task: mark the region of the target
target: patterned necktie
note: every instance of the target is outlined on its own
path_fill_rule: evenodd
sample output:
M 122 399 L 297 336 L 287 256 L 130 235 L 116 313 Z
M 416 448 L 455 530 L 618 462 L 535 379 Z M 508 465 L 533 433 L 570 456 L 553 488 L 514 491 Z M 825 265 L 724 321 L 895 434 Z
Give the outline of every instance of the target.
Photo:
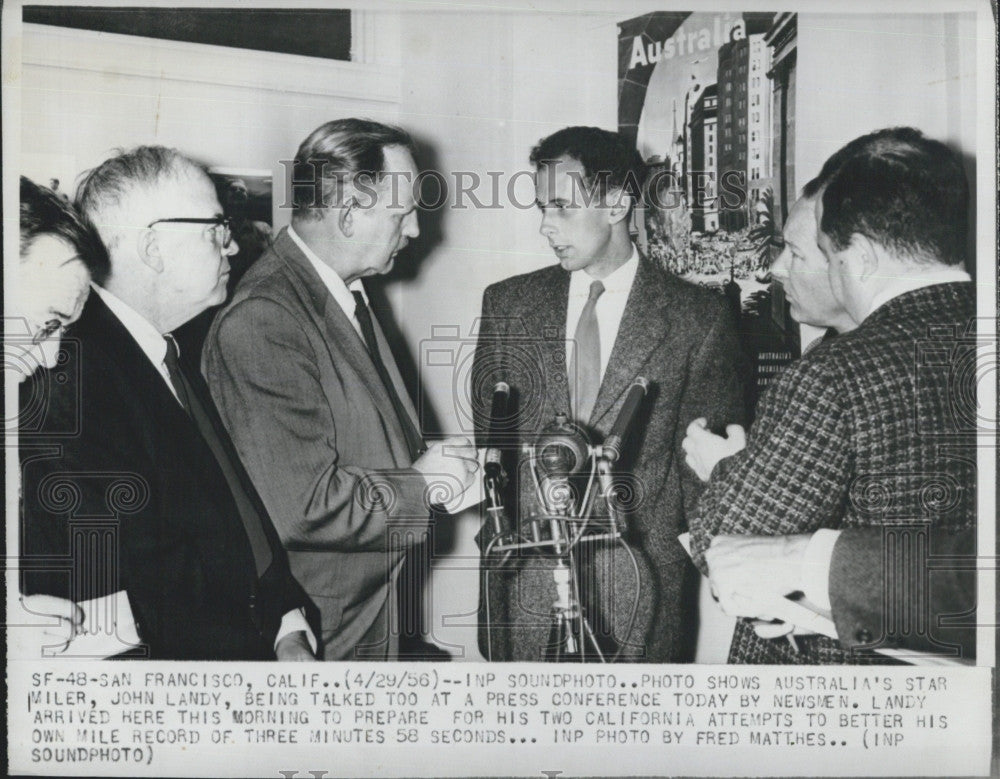
M 178 349 L 174 337 L 168 334 L 165 338 L 167 345 L 167 352 L 164 361 L 179 401 L 194 423 L 198 431 L 211 451 L 223 474 L 236 505 L 250 544 L 257 574 L 259 579 L 271 564 L 272 552 L 264 531 L 263 520 L 241 479 L 237 466 L 234 461 L 235 453 L 228 452 L 219 432 L 215 428 L 208 409 L 202 404 L 180 365 Z
M 355 316 L 360 326 L 365 343 L 377 373 L 389 397 L 398 421 L 404 432 L 410 453 L 411 459 L 415 460 L 423 447 L 423 443 L 402 403 L 381 357 L 370 311 L 361 292 L 355 290 L 351 292 L 356 302 Z
M 589 295 L 578 322 L 574 337 L 574 347 L 571 351 L 570 370 L 571 395 L 573 400 L 574 419 L 581 424 L 587 423 L 593 410 L 601 384 L 601 354 L 598 322 L 595 307 L 598 299 L 605 290 L 603 282 L 596 280 L 591 283 Z

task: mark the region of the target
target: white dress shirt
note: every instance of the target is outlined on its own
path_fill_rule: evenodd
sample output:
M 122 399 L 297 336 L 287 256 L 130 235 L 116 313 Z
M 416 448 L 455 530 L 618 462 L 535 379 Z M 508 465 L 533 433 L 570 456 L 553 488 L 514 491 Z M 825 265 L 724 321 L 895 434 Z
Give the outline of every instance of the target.
M 156 327 L 117 296 L 97 284 L 91 284 L 92 288 L 114 315 L 118 318 L 164 380 L 174 397 L 178 398 L 165 363 L 167 348 L 166 337 L 158 331 Z M 316 639 L 309 627 L 303 609 L 295 609 L 284 615 L 275 640 L 275 647 L 283 637 L 293 632 L 304 631 L 314 653 L 317 647 Z M 266 521 L 266 517 L 261 518 Z
M 336 272 L 320 259 L 310 247 L 298 235 L 290 225 L 287 230 L 289 236 L 301 250 L 316 271 L 324 285 L 352 324 L 364 344 L 366 344 L 360 325 L 355 316 L 356 302 L 352 292 L 360 292 L 368 306 L 368 299 L 361 279 L 356 279 L 347 285 Z
M 831 610 L 829 587 L 829 575 L 834 547 L 840 535 L 840 530 L 822 529 L 814 533 L 806 549 L 802 575 L 803 593 L 812 603 L 826 610 Z M 900 295 L 926 287 L 939 284 L 971 281 L 971 277 L 965 270 L 958 268 L 950 268 L 931 273 L 923 273 L 908 277 L 901 277 L 890 282 L 873 297 L 869 311 L 869 315 L 879 308 Z
M 603 380 L 638 267 L 639 257 L 638 248 L 633 244 L 631 257 L 601 281 L 606 289 L 597 300 L 594 308 L 598 324 L 600 347 L 600 375 Z M 596 280 L 583 269 L 570 273 L 566 326 L 567 341 L 566 358 L 568 372 L 574 344 L 573 340 L 579 320 L 590 293 L 591 283 Z
M 111 311 L 121 322 L 159 373 L 172 393 L 177 398 L 177 392 L 172 383 L 165 361 L 167 350 L 167 343 L 164 335 L 160 333 L 156 327 L 117 296 L 100 286 L 92 282 L 91 287 Z

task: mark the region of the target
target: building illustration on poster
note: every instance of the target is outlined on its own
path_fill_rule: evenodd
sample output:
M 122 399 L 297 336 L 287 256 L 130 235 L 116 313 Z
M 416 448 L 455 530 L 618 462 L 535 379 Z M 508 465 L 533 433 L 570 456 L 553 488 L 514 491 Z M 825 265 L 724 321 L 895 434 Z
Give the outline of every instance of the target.
M 619 23 L 619 130 L 633 139 L 648 168 L 644 208 L 637 212 L 634 228 L 637 240 L 649 256 L 668 271 L 696 283 L 717 289 L 731 301 L 754 368 L 750 402 L 780 366 L 798 355 L 798 332 L 787 313 L 781 285 L 771 283 L 769 271 L 789 204 L 794 199 L 790 150 L 793 140 L 795 13 L 695 13 L 655 12 Z

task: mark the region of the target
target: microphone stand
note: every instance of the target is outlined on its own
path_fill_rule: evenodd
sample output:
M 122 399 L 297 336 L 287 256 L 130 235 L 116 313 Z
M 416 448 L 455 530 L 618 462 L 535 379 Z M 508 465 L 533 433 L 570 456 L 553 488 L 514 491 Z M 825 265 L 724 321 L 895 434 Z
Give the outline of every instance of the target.
M 539 503 L 545 507 L 546 515 L 530 519 L 530 541 L 514 533 L 505 534 L 502 528 L 504 511 L 500 495 L 500 482 L 490 474 L 485 479 L 487 506 L 495 534 L 487 544 L 484 556 L 502 552 L 501 567 L 514 552 L 547 551 L 554 557 L 553 578 L 556 594 L 552 605 L 550 639 L 545 652 L 545 660 L 560 662 L 582 662 L 590 658 L 585 646 L 589 643 L 598 660 L 608 662 L 582 609 L 576 560 L 573 552 L 578 544 L 602 541 L 619 541 L 630 556 L 636 576 L 636 596 L 623 644 L 631 632 L 638 607 L 638 568 L 634 555 L 622 538 L 626 530 L 624 518 L 617 509 L 611 469 L 621 456 L 624 438 L 649 385 L 645 378 L 638 378 L 630 389 L 622 408 L 603 445 L 591 447 L 583 430 L 569 422 L 565 414 L 557 414 L 553 424 L 542 432 L 535 443 L 523 446 Z M 608 513 L 607 526 L 596 532 L 586 533 L 591 522 L 590 497 L 595 478 L 599 481 Z M 569 478 L 584 472 L 589 467 L 586 494 L 577 506 Z M 487 643 L 492 654 L 487 582 Z

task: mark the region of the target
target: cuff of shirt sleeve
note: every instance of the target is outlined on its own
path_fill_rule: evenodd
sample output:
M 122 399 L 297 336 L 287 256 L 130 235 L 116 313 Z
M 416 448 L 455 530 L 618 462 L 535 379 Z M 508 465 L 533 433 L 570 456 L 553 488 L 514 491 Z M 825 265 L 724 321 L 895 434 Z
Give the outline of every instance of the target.
M 840 534 L 840 530 L 820 529 L 814 533 L 806 548 L 802 565 L 802 588 L 806 598 L 816 606 L 827 611 L 831 610 L 829 579 L 833 551 Z
M 302 631 L 306 633 L 307 640 L 314 654 L 317 652 L 317 640 L 309 626 L 305 617 L 304 610 L 300 608 L 287 612 L 283 617 L 274 643 L 275 649 L 281 639 L 294 632 Z

